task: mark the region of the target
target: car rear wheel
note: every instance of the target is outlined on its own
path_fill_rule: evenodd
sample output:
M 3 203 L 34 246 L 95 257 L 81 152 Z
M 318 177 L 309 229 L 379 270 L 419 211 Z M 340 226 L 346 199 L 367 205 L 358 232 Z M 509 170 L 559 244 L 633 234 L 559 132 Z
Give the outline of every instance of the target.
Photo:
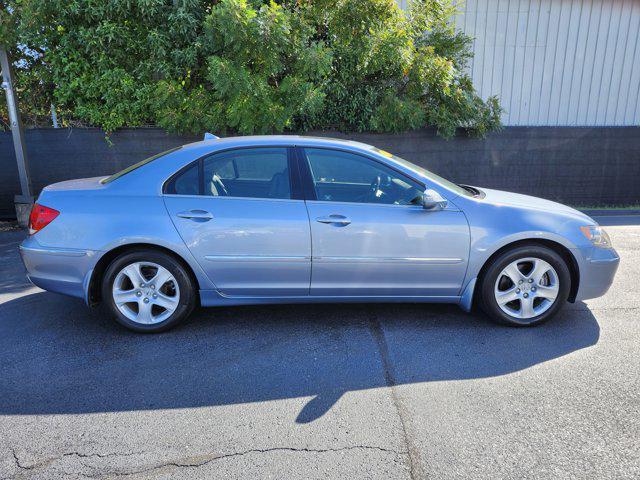
M 102 298 L 119 323 L 136 332 L 157 333 L 171 328 L 188 317 L 195 305 L 195 290 L 191 280 L 184 266 L 172 256 L 150 249 L 142 249 L 125 253 L 114 259 L 105 272 L 102 288 Z
M 533 326 L 548 320 L 556 314 L 565 303 L 569 295 L 571 279 L 569 269 L 564 259 L 552 249 L 538 245 L 524 245 L 504 252 L 492 261 L 482 278 L 480 289 L 480 304 L 485 313 L 494 320 L 500 323 L 516 326 Z

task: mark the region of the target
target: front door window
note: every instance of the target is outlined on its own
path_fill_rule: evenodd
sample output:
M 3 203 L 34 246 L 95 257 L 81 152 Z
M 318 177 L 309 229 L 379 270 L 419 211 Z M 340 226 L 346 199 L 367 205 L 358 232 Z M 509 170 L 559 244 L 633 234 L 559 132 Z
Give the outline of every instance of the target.
M 346 202 L 397 205 L 405 205 L 418 204 L 424 189 L 420 184 L 388 167 L 373 160 L 360 155 L 335 150 L 315 148 L 306 148 L 305 151 L 318 201 Z

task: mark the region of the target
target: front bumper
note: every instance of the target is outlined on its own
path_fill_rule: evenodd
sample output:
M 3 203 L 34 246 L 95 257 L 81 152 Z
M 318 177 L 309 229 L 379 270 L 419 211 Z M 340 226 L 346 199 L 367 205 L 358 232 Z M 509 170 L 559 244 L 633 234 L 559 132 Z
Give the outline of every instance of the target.
M 608 249 L 592 247 L 585 250 L 580 250 L 574 251 L 574 255 L 578 259 L 580 274 L 580 279 L 578 291 L 576 297 L 576 301 L 599 297 L 605 294 L 613 283 L 614 277 L 619 265 L 620 257 L 613 248 Z
M 98 251 L 47 247 L 39 245 L 33 237 L 29 237 L 19 247 L 22 260 L 27 271 L 27 278 L 35 285 L 45 290 L 80 298 L 86 299 L 87 283 L 96 260 Z

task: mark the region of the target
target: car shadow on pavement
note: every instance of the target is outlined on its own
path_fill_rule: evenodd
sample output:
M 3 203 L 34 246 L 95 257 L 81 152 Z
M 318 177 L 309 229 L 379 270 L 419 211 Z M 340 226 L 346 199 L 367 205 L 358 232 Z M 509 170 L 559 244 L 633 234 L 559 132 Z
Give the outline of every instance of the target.
M 312 397 L 295 420 L 304 424 L 323 416 L 346 392 L 413 383 L 484 378 L 509 374 L 597 344 L 600 330 L 596 319 L 583 303 L 565 309 L 550 323 L 534 328 L 511 328 L 494 325 L 478 315 L 463 314 L 456 306 L 378 304 L 356 305 L 291 305 L 200 309 L 189 323 L 160 335 L 136 335 L 116 325 L 102 309 L 88 309 L 82 302 L 46 292 L 37 292 L 0 304 L 0 415 L 67 414 L 201 407 L 304 397 Z

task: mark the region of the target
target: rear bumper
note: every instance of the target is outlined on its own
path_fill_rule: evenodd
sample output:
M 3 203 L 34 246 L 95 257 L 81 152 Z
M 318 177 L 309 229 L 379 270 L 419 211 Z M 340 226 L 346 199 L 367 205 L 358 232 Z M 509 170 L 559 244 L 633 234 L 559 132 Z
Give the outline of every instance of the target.
M 30 237 L 25 240 L 19 248 L 22 260 L 27 271 L 27 278 L 35 285 L 46 290 L 79 298 L 86 299 L 87 283 L 96 260 L 98 252 L 89 250 L 68 249 L 45 247 L 38 244 L 36 240 Z
M 599 297 L 605 294 L 613 283 L 614 277 L 619 265 L 620 257 L 614 249 L 606 249 L 594 247 L 584 251 L 574 252 L 575 256 L 579 258 L 580 280 L 578 291 L 576 297 L 576 301 Z

